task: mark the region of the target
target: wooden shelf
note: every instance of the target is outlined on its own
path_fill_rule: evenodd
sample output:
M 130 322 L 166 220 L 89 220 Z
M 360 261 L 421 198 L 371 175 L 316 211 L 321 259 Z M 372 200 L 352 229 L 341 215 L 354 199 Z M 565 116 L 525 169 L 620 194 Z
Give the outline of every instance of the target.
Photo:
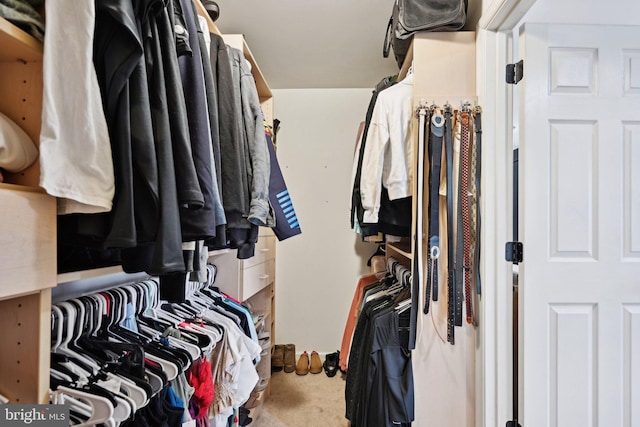
M 407 259 L 411 260 L 413 259 L 413 255 L 411 250 L 411 246 L 409 241 L 400 241 L 402 242 L 388 243 L 386 244 L 386 248 L 389 256 L 399 255 Z
M 123 273 L 123 270 L 121 266 L 113 266 L 109 267 L 105 267 L 101 268 L 64 273 L 57 275 L 57 283 L 59 284 L 81 280 L 93 278 L 112 274 L 116 274 Z
M 38 40 L 0 16 L 0 46 L 3 46 L 0 50 L 0 62 L 41 62 L 43 57 L 43 44 Z
M 33 192 L 38 193 L 45 194 L 45 192 L 42 188 L 24 185 L 15 184 L 6 182 L 2 182 L 4 183 L 0 183 L 0 190 L 5 189 L 3 190 L 20 191 Z
M 56 228 L 55 215 L 56 203 L 55 199 L 37 188 L 3 183 L 0 187 L 0 244 L 3 249 L 0 253 L 0 299 L 35 292 L 42 289 L 56 286 L 53 278 L 56 270 Z

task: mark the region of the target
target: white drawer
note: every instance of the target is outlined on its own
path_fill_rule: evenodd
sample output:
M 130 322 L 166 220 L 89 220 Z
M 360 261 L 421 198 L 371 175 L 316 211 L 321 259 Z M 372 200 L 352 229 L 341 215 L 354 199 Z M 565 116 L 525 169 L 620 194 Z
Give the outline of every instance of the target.
M 246 300 L 267 286 L 274 282 L 275 270 L 275 260 L 272 259 L 242 270 L 242 291 L 241 300 Z
M 260 236 L 256 245 L 255 252 L 254 256 L 242 262 L 242 268 L 244 269 L 249 268 L 262 263 L 268 260 L 275 259 L 275 236 L 271 235 L 271 236 Z

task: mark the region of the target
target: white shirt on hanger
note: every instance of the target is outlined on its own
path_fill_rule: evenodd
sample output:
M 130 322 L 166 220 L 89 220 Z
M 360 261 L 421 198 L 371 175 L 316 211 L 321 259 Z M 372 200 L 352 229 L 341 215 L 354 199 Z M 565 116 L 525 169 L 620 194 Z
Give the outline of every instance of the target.
M 388 190 L 390 201 L 411 196 L 412 168 L 414 155 L 413 150 L 412 118 L 413 112 L 412 100 L 413 96 L 413 73 L 395 85 L 383 91 L 378 95 L 367 135 L 361 173 L 361 182 L 360 186 L 365 223 L 377 223 L 380 205 L 382 185 Z
M 59 198 L 58 214 L 107 212 L 111 210 L 115 187 L 111 147 L 102 101 L 93 62 L 93 41 L 95 18 L 95 4 L 91 1 L 59 0 L 47 3 L 46 11 L 47 23 L 44 46 L 42 123 L 40 138 L 41 186 L 50 194 Z

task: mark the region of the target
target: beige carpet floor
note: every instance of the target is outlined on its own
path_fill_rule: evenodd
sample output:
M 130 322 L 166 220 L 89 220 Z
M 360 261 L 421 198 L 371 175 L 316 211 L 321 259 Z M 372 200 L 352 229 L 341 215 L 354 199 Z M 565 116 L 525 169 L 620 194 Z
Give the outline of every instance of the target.
M 253 427 L 348 427 L 349 423 L 344 416 L 345 412 L 345 403 L 344 399 L 345 381 L 339 371 L 333 378 L 327 377 L 325 373 L 315 374 L 308 374 L 304 376 L 299 376 L 294 373 L 285 373 L 281 371 L 272 373 L 271 386 L 271 394 L 259 411 L 258 417 L 248 426 Z

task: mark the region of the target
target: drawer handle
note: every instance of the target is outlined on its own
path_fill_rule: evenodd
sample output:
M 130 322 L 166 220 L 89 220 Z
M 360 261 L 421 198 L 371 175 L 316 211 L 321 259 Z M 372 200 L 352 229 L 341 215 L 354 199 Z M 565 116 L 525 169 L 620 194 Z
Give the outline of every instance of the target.
M 260 249 L 259 250 L 259 251 L 264 252 L 268 252 L 271 250 L 268 248 L 262 248 Z
M 260 281 L 261 280 L 264 280 L 269 278 L 269 276 L 270 275 L 267 274 L 259 276 Z

